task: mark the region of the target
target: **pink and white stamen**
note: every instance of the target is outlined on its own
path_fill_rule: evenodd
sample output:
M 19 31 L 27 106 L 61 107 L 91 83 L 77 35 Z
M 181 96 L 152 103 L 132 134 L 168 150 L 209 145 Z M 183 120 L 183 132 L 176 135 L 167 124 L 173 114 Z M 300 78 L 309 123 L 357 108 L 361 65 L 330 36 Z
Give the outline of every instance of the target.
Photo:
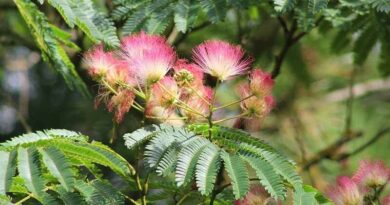
M 218 40 L 211 40 L 203 43 L 198 46 L 193 50 L 194 60 L 202 69 L 204 72 L 209 74 L 217 78 L 222 81 L 227 80 L 235 76 L 245 73 L 248 69 L 252 61 L 251 58 L 246 58 L 243 50 L 240 46 L 236 46 L 226 42 Z
M 163 78 L 174 64 L 176 59 L 176 54 L 172 47 L 166 42 L 165 38 L 157 35 L 150 35 L 143 32 L 137 34 L 129 36 L 124 38 L 121 46 L 122 52 L 121 57 L 127 62 L 130 69 L 136 74 L 140 84 L 143 85 L 150 85 L 154 83 Z

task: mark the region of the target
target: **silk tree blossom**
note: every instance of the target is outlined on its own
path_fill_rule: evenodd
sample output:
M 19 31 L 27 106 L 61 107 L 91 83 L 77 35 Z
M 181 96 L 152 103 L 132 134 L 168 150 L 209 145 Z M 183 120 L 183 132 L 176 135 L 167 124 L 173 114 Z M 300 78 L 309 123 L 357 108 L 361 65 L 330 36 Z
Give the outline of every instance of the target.
M 134 93 L 128 90 L 121 90 L 116 94 L 112 96 L 107 105 L 108 109 L 110 112 L 114 112 L 116 122 L 118 122 L 118 123 L 122 121 L 125 113 L 129 112 L 129 111 L 133 104 L 135 96 Z
M 355 174 L 352 178 L 356 183 L 363 187 L 370 187 L 374 188 L 376 187 L 380 187 L 384 185 L 389 181 L 390 177 L 390 169 L 385 166 L 385 164 L 381 161 L 361 161 L 358 169 Z
M 249 67 L 252 61 L 250 58 L 244 58 L 244 52 L 240 46 L 236 46 L 223 41 L 217 40 L 211 40 L 205 42 L 198 46 L 193 50 L 194 60 L 202 69 L 206 73 L 208 73 L 222 81 L 227 80 L 235 76 L 245 73 Z
M 156 83 L 152 86 L 151 93 L 152 95 L 149 104 L 149 106 L 159 106 L 164 108 L 171 113 L 174 109 L 178 99 L 180 98 L 180 90 L 175 81 L 172 77 L 168 76 L 166 76 L 161 80 Z
M 243 112 L 247 114 L 247 117 L 252 118 L 257 118 L 261 119 L 265 117 L 272 109 L 275 105 L 275 101 L 273 97 L 269 95 L 270 96 L 261 97 L 253 96 L 251 97 L 252 93 L 249 84 L 244 84 L 246 85 L 240 85 L 239 92 L 242 100 L 240 104 L 243 111 Z
M 271 94 L 274 83 L 274 81 L 269 73 L 265 72 L 260 69 L 255 69 L 251 72 L 250 77 L 250 87 L 253 94 L 257 96 L 266 96 Z
M 184 119 L 180 118 L 176 113 L 168 111 L 166 108 L 159 106 L 148 106 L 146 110 L 146 112 L 147 118 L 160 122 L 176 126 L 184 126 Z
M 118 65 L 118 60 L 114 58 L 114 56 L 112 52 L 105 52 L 102 45 L 100 45 L 93 48 L 87 52 L 84 56 L 83 63 L 88 70 L 89 73 L 93 78 L 98 79 L 105 76 L 108 72 L 114 70 Z
M 150 35 L 143 32 L 137 34 L 129 36 L 124 38 L 121 45 L 122 53 L 121 55 L 128 64 L 129 68 L 136 74 L 140 84 L 149 86 L 154 83 L 163 78 L 174 64 L 176 59 L 176 55 L 172 47 L 168 45 L 166 41 L 163 37 L 156 35 Z
M 186 106 L 186 107 L 181 109 L 181 113 L 186 117 L 188 122 L 196 122 L 203 121 L 206 119 L 201 115 L 206 116 L 209 114 L 210 110 L 210 105 L 213 93 L 213 90 L 209 87 L 204 86 L 200 86 L 196 89 L 197 94 L 193 93 L 192 94 L 183 96 L 183 93 L 181 99 L 185 102 Z
M 186 82 L 191 85 L 194 86 L 198 85 L 202 85 L 203 83 L 204 74 L 201 68 L 197 65 L 193 63 L 189 63 L 186 59 L 179 59 L 173 68 L 175 72 L 175 76 L 174 74 L 175 79 L 179 85 L 187 86 Z
M 362 205 L 363 203 L 363 198 L 364 196 L 360 193 L 358 185 L 351 179 L 346 176 L 342 176 L 337 179 L 337 185 L 333 186 L 330 187 L 328 193 L 329 197 L 332 199 L 335 204 L 336 205 Z
M 382 204 L 380 205 L 390 205 L 390 194 L 389 196 L 385 196 L 382 201 Z

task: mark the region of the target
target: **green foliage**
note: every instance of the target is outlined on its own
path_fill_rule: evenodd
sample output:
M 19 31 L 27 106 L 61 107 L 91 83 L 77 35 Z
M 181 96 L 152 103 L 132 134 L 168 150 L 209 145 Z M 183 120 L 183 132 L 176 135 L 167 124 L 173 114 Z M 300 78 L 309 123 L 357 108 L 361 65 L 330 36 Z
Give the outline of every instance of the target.
M 249 177 L 244 161 L 238 156 L 234 154 L 230 154 L 222 150 L 221 155 L 222 160 L 223 158 L 225 168 L 232 182 L 233 192 L 235 196 L 236 199 L 239 199 L 247 194 L 249 190 Z
M 207 196 L 211 194 L 215 189 L 215 185 L 218 175 L 225 170 L 230 178 L 233 192 L 236 199 L 240 199 L 246 195 L 249 189 L 249 178 L 248 165 L 256 171 L 256 177 L 270 194 L 275 198 L 284 199 L 286 194 L 286 188 L 283 179 L 290 183 L 295 188 L 301 187 L 302 183 L 300 178 L 297 174 L 293 165 L 288 159 L 281 155 L 274 149 L 262 141 L 252 137 L 247 133 L 238 130 L 215 125 L 210 129 L 207 124 L 201 124 L 197 125 L 191 125 L 187 128 L 179 128 L 165 125 L 161 126 L 153 125 L 147 128 L 142 128 L 124 136 L 126 143 L 130 149 L 140 145 L 142 143 L 146 143 L 145 150 L 145 160 L 148 167 L 154 169 L 160 175 L 167 176 L 170 172 L 174 172 L 176 182 L 178 186 L 186 186 L 195 178 L 196 184 L 200 193 Z M 165 129 L 155 129 L 163 127 Z
M 121 193 L 109 184 L 103 181 L 90 166 L 94 164 L 98 164 L 109 168 L 125 178 L 127 180 L 133 172 L 133 168 L 128 164 L 126 160 L 106 146 L 96 142 L 89 143 L 86 136 L 73 131 L 63 130 L 47 130 L 35 133 L 25 134 L 0 144 L 0 155 L 2 158 L 1 164 L 5 169 L 0 171 L 1 182 L 0 189 L 2 195 L 9 193 L 22 193 L 30 196 L 43 204 L 55 204 L 59 200 L 66 204 L 124 204 L 124 199 Z M 86 167 L 97 179 L 88 182 L 88 172 L 83 171 L 82 167 Z M 53 191 L 59 194 L 55 195 L 48 191 Z M 17 174 L 15 177 L 15 165 L 17 168 Z
M 88 95 L 88 91 L 85 85 L 77 73 L 73 64 L 67 55 L 64 49 L 56 38 L 55 33 L 52 28 L 44 14 L 40 12 L 35 4 L 28 0 L 14 0 L 21 15 L 25 21 L 31 31 L 33 35 L 37 45 L 42 52 L 43 58 L 54 67 L 57 71 L 61 73 L 66 82 L 70 88 L 76 88 L 80 91 L 85 95 Z
M 114 26 L 112 21 L 103 14 L 96 10 L 91 0 L 83 0 L 79 1 L 71 0 L 60 1 L 56 0 L 49 0 L 48 3 L 54 7 L 61 15 L 70 27 L 73 28 L 76 24 L 93 42 L 101 42 L 105 43 L 108 47 L 115 47 L 119 46 L 119 40 L 116 34 L 116 29 Z
M 374 8 L 378 11 L 381 12 L 389 13 L 390 11 L 390 2 L 387 0 L 369 0 L 369 2 L 372 6 Z
M 223 21 L 228 10 L 232 8 L 240 8 L 244 5 L 248 7 L 250 5 L 256 5 L 254 2 L 245 0 L 234 1 L 220 0 L 143 0 L 139 1 L 129 0 L 115 0 L 114 3 L 115 7 L 112 13 L 113 19 L 123 22 L 122 33 L 125 35 L 143 30 L 149 33 L 154 33 L 161 34 L 173 23 L 179 32 L 186 33 L 201 23 L 199 21 L 204 14 L 210 22 L 214 23 Z
M 304 185 L 296 190 L 294 194 L 294 205 L 333 205 L 333 203 L 324 196 L 316 189 L 308 185 Z
M 277 12 L 285 12 L 292 9 L 295 5 L 295 0 L 274 0 L 274 7 Z

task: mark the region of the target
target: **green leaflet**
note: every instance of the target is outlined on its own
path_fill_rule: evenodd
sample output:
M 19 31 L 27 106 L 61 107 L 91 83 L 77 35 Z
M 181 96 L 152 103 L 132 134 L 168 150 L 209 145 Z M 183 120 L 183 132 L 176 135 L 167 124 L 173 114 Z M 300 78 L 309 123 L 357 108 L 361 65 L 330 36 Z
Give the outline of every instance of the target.
M 221 155 L 222 160 L 223 158 L 225 168 L 232 182 L 231 182 L 235 199 L 240 199 L 246 195 L 248 193 L 249 189 L 249 177 L 245 164 L 240 157 L 234 154 L 230 154 L 222 150 Z
M 242 155 L 241 156 L 242 158 L 247 161 L 250 166 L 255 170 L 257 176 L 260 180 L 260 182 L 264 187 L 270 194 L 273 197 L 277 199 L 285 199 L 286 193 L 285 186 L 284 188 L 283 181 L 280 176 L 275 173 L 273 167 L 265 161 L 260 158 L 252 156 Z
M 101 42 L 105 43 L 108 47 L 115 47 L 119 46 L 119 40 L 116 34 L 116 29 L 113 24 L 111 20 L 95 9 L 92 0 L 82 0 L 78 1 L 72 0 L 48 0 L 48 3 L 57 9 L 68 25 L 72 28 L 76 25 L 94 42 Z
M 8 191 L 10 187 L 12 182 L 12 178 L 15 172 L 15 169 L 16 165 L 15 160 L 16 152 L 12 151 L 13 152 L 8 152 L 0 151 L 0 177 L 0 195 L 4 195 Z
M 68 161 L 63 153 L 58 149 L 52 146 L 44 149 L 39 149 L 40 154 L 41 153 L 43 161 L 45 165 L 53 176 L 57 178 L 58 180 L 62 185 L 66 191 L 70 191 L 73 189 L 75 178 L 74 174 L 72 172 L 70 163 Z
M 18 161 L 17 165 L 19 174 L 23 179 L 26 186 L 28 190 L 33 193 L 35 198 L 39 201 L 44 204 L 56 204 L 53 198 L 44 191 L 45 186 L 43 177 L 42 177 L 40 169 L 38 165 L 39 165 L 38 159 L 37 152 L 34 148 L 24 148 L 20 147 L 18 150 L 18 155 L 17 157 Z
M 137 146 L 145 142 L 153 137 L 155 133 L 156 133 L 166 128 L 167 128 L 167 126 L 163 124 L 161 125 L 152 125 L 140 128 L 130 133 L 125 134 L 123 137 L 125 141 L 125 146 L 127 146 L 127 148 L 132 149 Z
M 209 17 L 210 21 L 214 23 L 219 21 L 223 21 L 223 18 L 224 20 L 226 14 L 227 8 L 226 0 L 200 0 L 200 5 L 203 10 L 207 15 Z
M 137 31 L 144 27 L 145 22 L 146 22 L 154 12 L 160 9 L 166 9 L 170 2 L 169 0 L 161 0 L 157 1 L 152 2 L 154 3 L 147 4 L 141 8 L 139 9 L 127 19 L 124 25 L 122 30 L 123 34 L 129 34 Z
M 278 12 L 284 13 L 285 12 L 291 9 L 295 6 L 295 0 L 274 0 L 274 9 Z
M 196 165 L 202 152 L 210 142 L 208 140 L 198 137 L 194 137 L 194 138 L 188 141 L 187 142 L 187 143 L 182 146 L 184 147 L 179 153 L 177 162 L 175 179 L 177 183 L 178 187 L 186 184 L 191 181 L 194 175 Z
M 369 53 L 372 49 L 377 41 L 377 36 L 372 34 L 377 31 L 377 28 L 375 24 L 369 24 L 363 31 L 357 39 L 355 43 L 353 48 L 354 56 L 354 63 L 358 65 L 360 65 L 364 63 L 369 54 Z
M 63 129 L 48 129 L 50 130 L 38 131 L 34 133 L 29 133 L 14 137 L 7 141 L 2 143 L 0 143 L 0 146 L 7 147 L 13 147 L 19 145 L 27 144 L 37 142 L 43 140 L 47 140 L 52 139 L 56 137 L 64 138 L 81 141 L 86 141 L 87 137 L 86 136 L 76 132 Z
M 304 185 L 304 186 L 296 188 L 294 192 L 294 205 L 334 205 L 334 203 L 332 202 L 323 195 L 316 189 L 313 187 L 308 185 Z
M 186 33 L 187 29 L 192 27 L 195 23 L 197 19 L 199 11 L 199 6 L 197 5 L 195 0 L 180 0 L 176 5 L 174 9 L 175 10 L 174 19 L 175 24 L 178 30 L 182 32 L 182 33 Z
M 199 191 L 204 195 L 209 195 L 212 191 L 221 165 L 220 154 L 220 149 L 214 145 L 213 144 L 209 144 L 203 151 L 200 155 L 198 162 L 196 166 L 196 174 L 195 172 L 196 179 L 196 183 Z
M 56 39 L 54 35 L 51 27 L 43 13 L 39 11 L 35 4 L 30 1 L 26 0 L 14 0 L 15 3 L 18 9 L 31 31 L 38 46 L 42 53 L 44 60 L 51 64 L 59 73 L 61 73 L 66 82 L 71 89 L 76 88 L 83 94 L 86 96 L 90 96 L 86 86 L 77 73 L 73 64 L 70 60 L 65 51 Z

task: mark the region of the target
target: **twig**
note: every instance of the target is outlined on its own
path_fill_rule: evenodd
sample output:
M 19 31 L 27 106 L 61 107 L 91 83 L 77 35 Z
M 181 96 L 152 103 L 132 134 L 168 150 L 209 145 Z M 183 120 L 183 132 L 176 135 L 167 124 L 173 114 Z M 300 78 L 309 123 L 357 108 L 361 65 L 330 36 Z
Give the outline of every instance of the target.
M 302 32 L 296 35 L 295 34 L 295 33 L 298 29 L 296 20 L 294 20 L 290 28 L 289 29 L 286 22 L 282 17 L 278 16 L 277 18 L 283 30 L 285 37 L 285 41 L 282 49 L 279 54 L 278 53 L 275 57 L 275 64 L 271 74 L 272 74 L 272 78 L 275 79 L 280 73 L 281 67 L 288 51 L 294 44 L 298 42 L 301 38 L 307 34 L 307 32 Z M 314 28 L 318 26 L 320 24 L 324 17 L 322 15 L 315 23 Z
M 347 153 L 341 154 L 334 158 L 334 160 L 339 161 L 341 161 L 357 154 L 363 151 L 368 147 L 370 146 L 377 141 L 382 137 L 385 136 L 389 131 L 390 133 L 390 127 L 386 127 L 388 128 L 385 128 L 376 133 L 372 138 L 362 145 L 358 147 L 358 148 L 351 152 Z
M 335 142 L 326 148 L 322 150 L 316 154 L 311 158 L 307 160 L 307 161 L 302 167 L 303 170 L 307 170 L 312 166 L 317 164 L 324 159 L 332 159 L 335 154 L 340 148 L 340 147 L 353 139 L 355 139 L 363 135 L 359 132 L 357 133 L 351 133 L 344 135 L 341 137 Z

